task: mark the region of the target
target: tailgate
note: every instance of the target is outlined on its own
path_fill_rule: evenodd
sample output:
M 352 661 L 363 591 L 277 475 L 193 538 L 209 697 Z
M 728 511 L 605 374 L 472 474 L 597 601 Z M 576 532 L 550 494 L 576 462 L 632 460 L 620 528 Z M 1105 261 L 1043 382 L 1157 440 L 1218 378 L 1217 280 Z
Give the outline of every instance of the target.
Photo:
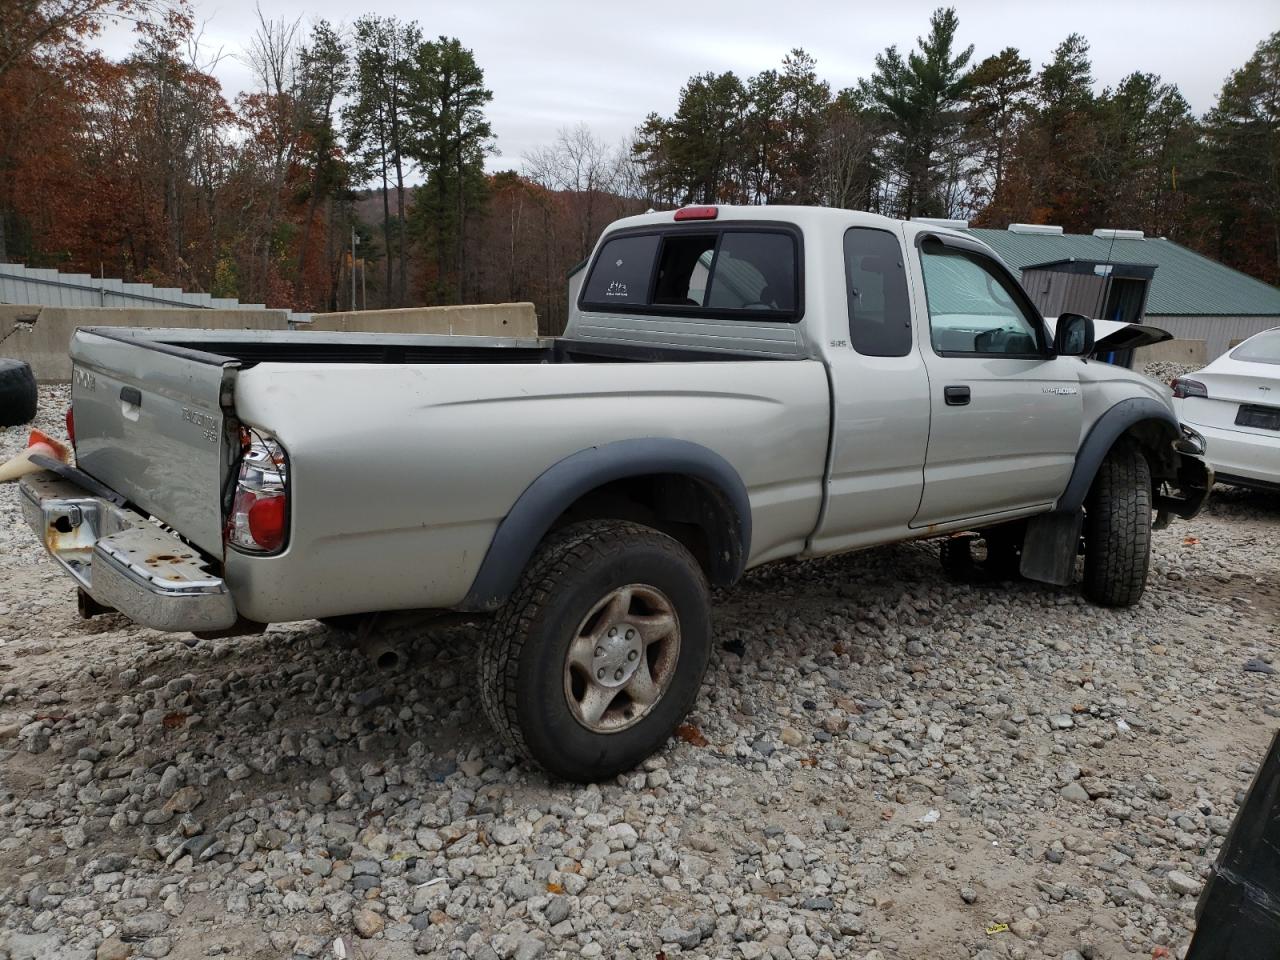
M 147 339 L 147 330 L 98 328 L 77 330 L 71 345 L 76 456 L 78 467 L 213 555 L 222 555 L 222 491 L 235 454 L 224 426 L 224 408 L 229 409 L 236 361 Z

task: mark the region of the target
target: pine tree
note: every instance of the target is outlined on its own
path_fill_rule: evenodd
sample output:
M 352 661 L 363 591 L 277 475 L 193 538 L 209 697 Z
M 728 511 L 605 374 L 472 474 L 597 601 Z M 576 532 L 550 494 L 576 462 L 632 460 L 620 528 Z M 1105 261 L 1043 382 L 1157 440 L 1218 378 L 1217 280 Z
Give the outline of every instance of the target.
M 956 53 L 954 49 L 958 19 L 954 8 L 940 8 L 931 15 L 929 35 L 917 39 L 918 49 L 905 57 L 892 45 L 875 58 L 876 69 L 870 79 L 862 82 L 861 90 L 869 102 L 881 112 L 891 133 L 884 157 L 899 177 L 892 211 L 903 218 L 919 215 L 947 216 L 958 212 L 963 202 L 963 181 L 966 176 L 961 139 L 963 128 L 962 102 L 968 79 L 966 67 L 973 54 L 972 46 Z
M 441 36 L 436 42 L 423 42 L 415 49 L 410 77 L 411 107 L 408 115 L 414 131 L 408 149 L 428 180 L 415 194 L 415 233 L 433 256 L 435 272 L 432 297 L 438 302 L 461 302 L 464 298 L 463 254 L 468 220 L 484 197 L 484 158 L 492 149 L 492 130 L 483 112 L 493 95 L 484 85 L 484 75 L 473 54 L 456 39 Z

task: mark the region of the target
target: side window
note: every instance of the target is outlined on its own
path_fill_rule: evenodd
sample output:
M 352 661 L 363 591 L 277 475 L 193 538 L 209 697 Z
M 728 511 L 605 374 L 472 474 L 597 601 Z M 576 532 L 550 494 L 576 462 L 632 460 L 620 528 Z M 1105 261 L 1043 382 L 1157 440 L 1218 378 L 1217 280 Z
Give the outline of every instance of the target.
M 1007 278 L 1000 272 L 989 267 L 984 257 L 949 248 L 934 240 L 926 240 L 920 248 L 934 351 L 940 354 L 971 354 L 1039 356 L 1040 350 L 1034 322 L 1022 310 Z
M 714 264 L 707 306 L 713 309 L 739 309 L 793 313 L 797 307 L 795 240 L 789 234 L 760 232 L 728 231 L 723 234 Z
M 868 228 L 851 228 L 845 232 L 844 248 L 851 345 L 863 356 L 895 357 L 908 355 L 912 348 L 909 295 L 901 248 L 898 239 L 887 231 Z
M 645 305 L 648 300 L 648 288 L 659 237 L 655 234 L 621 237 L 610 240 L 604 244 L 582 294 L 584 301 L 602 305 Z
M 716 240 L 715 235 L 705 236 L 668 236 L 664 237 L 652 304 L 657 305 L 702 306 L 704 302 Z

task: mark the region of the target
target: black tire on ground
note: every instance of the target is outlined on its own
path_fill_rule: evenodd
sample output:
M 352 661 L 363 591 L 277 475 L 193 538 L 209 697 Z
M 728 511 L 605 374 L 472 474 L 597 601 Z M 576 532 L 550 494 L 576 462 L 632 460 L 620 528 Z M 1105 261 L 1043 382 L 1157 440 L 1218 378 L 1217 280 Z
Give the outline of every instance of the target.
M 9 359 L 0 358 L 0 426 L 11 426 L 25 424 L 34 419 L 37 409 L 37 387 L 31 368 L 26 362 Z
M 1011 524 L 982 531 L 986 555 L 983 565 L 988 574 L 995 579 L 1006 580 L 1019 580 L 1022 543 L 1025 535 L 1025 524 Z
M 939 546 L 939 561 L 944 571 L 950 578 L 962 581 L 970 581 L 976 572 L 976 564 L 972 555 L 972 537 L 966 535 L 949 537 L 942 540 Z
M 1104 606 L 1132 606 L 1141 599 L 1148 574 L 1152 521 L 1152 490 L 1149 464 L 1140 449 L 1124 442 L 1113 448 L 1101 465 L 1086 500 L 1083 531 L 1085 551 L 1083 593 L 1089 600 Z
M 532 559 L 514 593 L 495 617 L 479 652 L 481 700 L 486 716 L 504 741 L 556 777 L 577 782 L 599 781 L 631 769 L 662 746 L 693 706 L 708 663 L 711 639 L 709 590 L 702 570 L 684 545 L 654 529 L 630 522 L 606 520 L 573 524 L 547 538 Z M 597 723 L 620 725 L 607 733 L 591 727 L 577 715 L 587 710 L 580 663 L 583 638 L 591 656 L 602 657 L 610 676 L 632 670 L 617 695 L 592 682 L 606 706 Z M 620 624 L 617 641 L 636 623 L 636 656 L 621 647 L 616 653 L 604 638 L 610 624 Z M 650 706 L 630 697 L 632 679 L 640 676 L 640 665 L 650 682 Z M 653 597 L 660 602 L 657 614 L 650 604 Z

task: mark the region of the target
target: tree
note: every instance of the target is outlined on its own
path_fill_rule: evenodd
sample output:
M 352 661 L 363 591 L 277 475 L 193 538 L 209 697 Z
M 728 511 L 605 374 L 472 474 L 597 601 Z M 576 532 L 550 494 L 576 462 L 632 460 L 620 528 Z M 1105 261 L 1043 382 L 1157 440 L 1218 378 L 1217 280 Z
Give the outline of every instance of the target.
M 414 53 L 421 45 L 421 31 L 416 23 L 403 23 L 396 18 L 366 15 L 357 19 L 354 26 L 354 63 L 348 103 L 343 112 L 344 130 L 349 153 L 363 179 L 375 178 L 381 183 L 383 216 L 387 305 L 406 303 L 407 268 L 406 203 L 404 180 L 410 130 L 407 118 L 409 107 L 409 87 Z M 396 192 L 395 243 L 391 232 L 390 189 L 394 182 Z M 393 273 L 392 249 L 397 250 L 398 274 Z
M 594 135 L 584 122 L 572 128 L 561 128 L 552 144 L 533 151 L 524 158 L 525 176 L 548 190 L 564 192 L 574 223 L 574 249 L 579 259 L 586 257 L 599 233 L 608 221 L 616 217 L 616 199 L 623 189 L 621 159 Z
M 464 48 L 457 39 L 440 36 L 436 42 L 421 43 L 415 49 L 409 77 L 410 105 L 408 115 L 413 131 L 407 145 L 408 154 L 416 161 L 428 180 L 415 194 L 416 232 L 421 243 L 434 254 L 435 270 L 432 295 L 437 302 L 462 302 L 465 293 L 464 252 L 468 218 L 481 203 L 485 194 L 484 157 L 493 150 L 492 130 L 483 110 L 493 95 L 484 85 L 484 75 L 471 50 Z
M 670 120 L 651 113 L 637 133 L 635 155 L 644 168 L 646 182 L 657 198 L 668 202 L 687 203 L 739 202 L 746 199 L 742 181 L 742 150 L 745 117 L 750 100 L 746 88 L 733 72 L 720 74 L 708 73 L 692 77 L 681 90 L 676 112 Z
M 1005 204 L 1011 219 L 1059 224 L 1070 231 L 1087 231 L 1096 226 L 1091 200 L 1093 194 L 1090 158 L 1097 144 L 1097 115 L 1088 41 L 1074 32 L 1055 48 L 1053 59 L 1043 66 L 1037 78 L 1037 102 L 1030 122 L 1025 125 L 1018 144 L 1015 176 L 1018 182 L 1011 187 L 1019 199 Z
M 1157 235 L 1177 232 L 1184 195 L 1177 190 L 1177 169 L 1187 170 L 1197 150 L 1198 129 L 1188 104 L 1177 89 L 1150 73 L 1133 73 L 1123 79 L 1115 90 L 1106 90 L 1097 102 L 1096 147 L 1091 156 L 1093 192 L 1091 207 L 1099 223 L 1138 228 Z
M 97 34 L 106 21 L 123 19 L 137 22 L 144 30 L 156 25 L 171 27 L 180 24 L 190 25 L 189 9 L 184 0 L 3 0 L 0 4 L 0 76 L 42 51 L 76 49 L 82 40 Z
M 917 39 L 918 49 L 904 58 L 893 45 L 875 58 L 876 70 L 862 88 L 868 100 L 882 112 L 891 133 L 886 156 L 901 178 L 892 210 L 904 218 L 918 215 L 949 216 L 960 212 L 959 179 L 963 176 L 962 151 L 962 102 L 968 78 L 965 68 L 974 53 L 971 46 L 957 53 L 953 51 L 958 21 L 954 8 L 940 8 L 931 15 L 929 36 Z
M 965 121 L 965 138 L 970 145 L 977 172 L 975 179 L 976 200 L 998 207 L 1002 201 L 1007 169 L 1013 157 L 1017 141 L 1033 108 L 1035 84 L 1030 61 L 1022 57 L 1016 48 L 1007 47 L 998 54 L 987 57 L 975 66 L 969 75 L 965 96 L 967 111 Z
M 856 89 L 848 89 L 840 92 L 827 109 L 819 142 L 815 145 L 816 161 L 816 198 L 823 204 L 835 207 L 881 212 L 882 204 L 879 189 L 882 176 L 877 160 L 877 149 L 884 134 L 884 125 L 878 114 L 869 108 L 862 93 Z
M 348 83 L 350 64 L 345 42 L 328 21 L 322 19 L 313 25 L 308 42 L 299 52 L 298 93 L 301 117 L 300 161 L 309 170 L 305 187 L 306 211 L 302 223 L 297 255 L 297 274 L 308 300 L 322 309 L 333 306 L 329 296 L 337 280 L 333 267 L 339 262 L 333 239 L 334 216 L 331 209 L 323 241 L 318 252 L 312 238 L 316 216 L 322 204 L 332 204 L 336 195 L 346 190 L 349 180 L 349 169 L 339 145 L 335 122 L 337 101 Z M 322 277 L 312 277 L 318 271 Z
M 1280 283 L 1280 32 L 1273 33 L 1261 43 L 1244 66 L 1230 75 L 1204 122 L 1205 154 L 1197 185 L 1210 234 L 1207 242 L 1216 256 L 1273 284 Z

